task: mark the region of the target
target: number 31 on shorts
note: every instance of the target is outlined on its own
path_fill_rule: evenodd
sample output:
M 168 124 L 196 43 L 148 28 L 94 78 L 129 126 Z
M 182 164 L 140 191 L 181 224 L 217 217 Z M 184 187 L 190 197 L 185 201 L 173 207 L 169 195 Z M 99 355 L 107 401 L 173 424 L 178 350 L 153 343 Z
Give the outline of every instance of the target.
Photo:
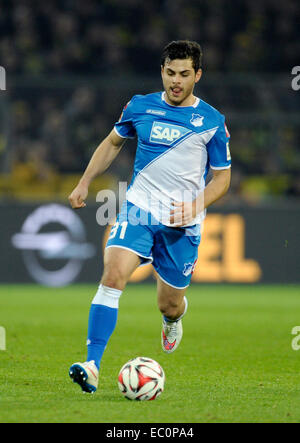
M 108 240 L 113 239 L 117 234 L 119 231 L 119 237 L 120 239 L 124 239 L 128 223 L 128 221 L 121 222 L 123 223 L 116 222 L 111 229 L 111 232 L 109 237 Z M 120 226 L 120 230 L 119 228 Z

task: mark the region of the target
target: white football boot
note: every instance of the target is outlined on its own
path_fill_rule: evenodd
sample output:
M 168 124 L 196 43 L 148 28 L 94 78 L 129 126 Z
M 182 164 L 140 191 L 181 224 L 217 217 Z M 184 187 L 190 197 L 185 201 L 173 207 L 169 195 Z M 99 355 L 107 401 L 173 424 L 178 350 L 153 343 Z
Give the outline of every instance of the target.
M 166 321 L 163 316 L 163 321 L 161 337 L 161 342 L 163 351 L 167 353 L 171 353 L 175 351 L 179 345 L 183 335 L 182 319 L 186 313 L 188 308 L 188 299 L 184 296 L 185 307 L 184 311 L 180 317 L 175 321 Z
M 69 370 L 69 375 L 74 382 L 79 384 L 84 392 L 93 393 L 97 390 L 98 384 L 99 371 L 95 364 L 94 360 L 82 363 L 78 362 L 72 365 Z
M 167 353 L 171 353 L 175 351 L 179 345 L 182 338 L 183 333 L 182 322 L 180 318 L 179 320 L 172 322 L 168 322 L 163 319 L 162 331 L 161 338 L 162 347 L 163 351 Z

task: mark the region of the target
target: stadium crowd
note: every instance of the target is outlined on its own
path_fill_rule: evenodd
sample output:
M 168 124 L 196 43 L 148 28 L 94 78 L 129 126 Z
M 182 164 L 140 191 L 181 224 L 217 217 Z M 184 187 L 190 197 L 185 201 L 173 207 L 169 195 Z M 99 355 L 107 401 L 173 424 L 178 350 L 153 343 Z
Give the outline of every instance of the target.
M 116 69 L 129 72 L 147 73 L 156 74 L 156 68 L 162 45 L 172 39 L 187 38 L 202 42 L 205 52 L 205 63 L 211 71 L 274 71 L 290 69 L 296 54 L 300 52 L 299 31 L 299 8 L 297 0 L 287 0 L 283 2 L 264 0 L 257 2 L 250 0 L 237 0 L 230 2 L 223 0 L 153 0 L 149 3 L 138 0 L 52 0 L 48 2 L 37 2 L 33 0 L 0 0 L 0 60 L 5 61 L 6 69 L 11 73 L 15 72 L 31 74 L 48 73 L 96 73 L 111 72 Z
M 221 110 L 226 116 L 232 135 L 231 147 L 235 172 L 230 198 L 267 198 L 271 195 L 300 195 L 299 166 L 300 123 L 287 119 L 288 112 L 295 113 L 299 108 L 299 95 L 288 86 L 288 91 L 278 88 L 271 76 L 284 72 L 288 79 L 300 50 L 299 28 L 300 10 L 297 0 L 288 0 L 284 2 L 241 0 L 229 3 L 224 0 L 189 0 L 154 0 L 150 2 L 135 0 L 73 0 L 42 2 L 30 0 L 0 0 L 0 64 L 6 68 L 11 119 L 7 147 L 13 152 L 9 156 L 12 175 L 22 180 L 50 182 L 58 174 L 80 174 L 90 157 L 92 151 L 118 118 L 122 107 L 133 93 L 146 93 L 160 88 L 159 65 L 162 47 L 171 39 L 186 38 L 199 41 L 203 47 L 205 76 L 200 91 L 201 97 Z M 135 145 L 130 143 L 109 172 L 118 179 L 129 180 Z M 257 75 L 270 73 L 270 84 L 256 82 Z M 246 118 L 249 114 L 258 116 L 262 113 L 251 122 Z M 0 115 L 8 108 L 0 104 Z M 0 167 L 9 165 L 0 159 Z M 0 142 L 0 156 L 5 157 Z M 113 87 L 110 79 L 115 79 Z

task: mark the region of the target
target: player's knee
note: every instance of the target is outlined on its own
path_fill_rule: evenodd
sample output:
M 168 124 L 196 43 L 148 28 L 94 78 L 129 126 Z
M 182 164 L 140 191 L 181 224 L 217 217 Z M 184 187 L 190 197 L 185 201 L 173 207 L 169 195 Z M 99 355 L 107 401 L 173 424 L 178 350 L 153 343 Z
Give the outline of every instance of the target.
M 104 270 L 102 278 L 101 283 L 105 286 L 122 290 L 125 288 L 127 281 L 127 277 L 120 267 L 116 265 L 105 265 Z
M 177 318 L 181 307 L 182 302 L 181 300 L 167 299 L 165 300 L 161 300 L 158 302 L 158 306 L 162 314 L 168 318 L 172 319 L 173 318 Z

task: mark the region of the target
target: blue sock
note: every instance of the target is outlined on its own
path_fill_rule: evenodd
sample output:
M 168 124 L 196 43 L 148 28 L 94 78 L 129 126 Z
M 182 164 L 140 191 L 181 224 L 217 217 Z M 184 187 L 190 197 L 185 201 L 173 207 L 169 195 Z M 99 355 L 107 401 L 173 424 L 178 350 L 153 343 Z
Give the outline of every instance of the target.
M 117 322 L 119 297 L 122 293 L 122 291 L 112 288 L 110 288 L 100 285 L 97 293 L 93 301 L 90 309 L 88 326 L 87 353 L 87 361 L 94 360 L 97 367 L 99 369 L 102 357 L 107 344 L 115 328 Z

